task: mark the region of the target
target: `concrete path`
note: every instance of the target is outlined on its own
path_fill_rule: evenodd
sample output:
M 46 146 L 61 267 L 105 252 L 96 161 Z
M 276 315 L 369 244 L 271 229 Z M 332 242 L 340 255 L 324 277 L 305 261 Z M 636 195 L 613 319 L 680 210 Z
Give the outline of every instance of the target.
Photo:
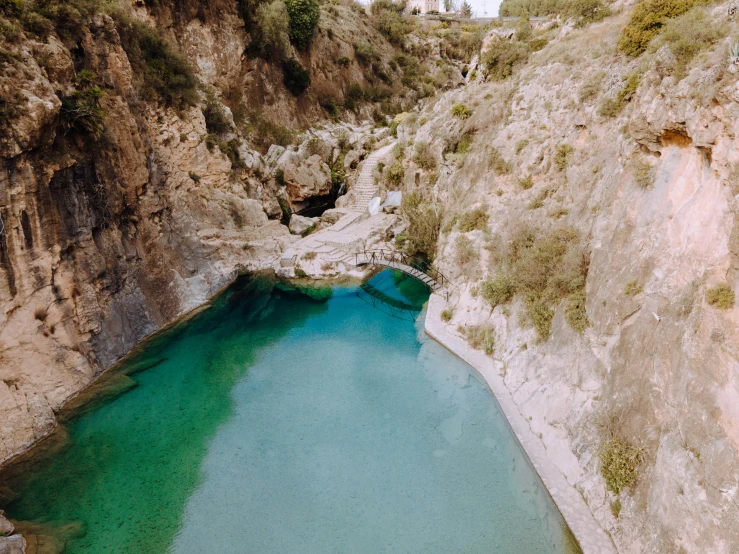
M 530 428 L 527 420 L 520 412 L 493 361 L 481 351 L 471 348 L 466 340 L 451 332 L 447 325 L 441 319 L 441 313 L 446 307 L 446 301 L 437 294 L 431 294 L 425 321 L 425 332 L 432 338 L 447 348 L 474 368 L 491 390 L 514 433 L 532 465 L 537 472 L 581 547 L 584 554 L 618 554 L 612 539 L 599 524 L 580 494 L 567 480 L 563 473 L 557 469 L 551 461 L 542 442 Z
M 349 211 L 362 213 L 366 212 L 370 201 L 373 197 L 377 196 L 378 188 L 374 181 L 374 172 L 380 159 L 381 159 L 390 152 L 395 144 L 395 141 L 370 154 L 365 160 L 353 190 L 355 200 L 353 204 L 346 207 Z

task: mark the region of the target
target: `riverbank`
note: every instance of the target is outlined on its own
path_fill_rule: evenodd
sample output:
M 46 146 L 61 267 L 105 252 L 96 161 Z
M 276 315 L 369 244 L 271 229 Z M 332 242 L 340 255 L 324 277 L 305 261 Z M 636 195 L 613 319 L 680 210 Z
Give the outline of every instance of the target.
M 481 351 L 471 347 L 465 339 L 452 332 L 450 326 L 442 321 L 441 314 L 446 307 L 445 299 L 437 294 L 432 294 L 429 300 L 424 326 L 426 334 L 459 357 L 476 370 L 481 379 L 486 383 L 501 409 L 524 452 L 541 479 L 580 546 L 584 554 L 618 554 L 610 537 L 598 523 L 582 497 L 573 484 L 569 483 L 562 472 L 556 467 L 540 438 L 532 431 L 527 420 L 521 413 L 502 377 L 497 363 Z

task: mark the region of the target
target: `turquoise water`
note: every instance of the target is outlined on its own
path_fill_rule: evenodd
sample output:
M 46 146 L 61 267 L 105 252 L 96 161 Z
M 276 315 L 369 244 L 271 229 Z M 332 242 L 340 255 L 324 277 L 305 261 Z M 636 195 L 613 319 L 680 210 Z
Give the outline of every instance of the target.
M 86 411 L 68 423 L 69 441 L 54 456 L 6 480 L 18 497 L 6 507 L 9 517 L 26 521 L 27 528 L 65 544 L 67 553 L 253 553 L 257 554 L 400 553 L 456 554 L 467 553 L 568 553 L 576 550 L 558 512 L 518 447 L 488 390 L 472 376 L 470 368 L 437 344 L 424 338 L 415 323 L 371 307 L 352 287 L 305 291 L 286 289 L 265 278 L 247 278 L 237 283 L 197 317 L 150 342 L 117 371 L 135 387 Z M 419 284 L 386 271 L 371 280 L 375 288 L 408 304 L 421 305 L 428 294 Z

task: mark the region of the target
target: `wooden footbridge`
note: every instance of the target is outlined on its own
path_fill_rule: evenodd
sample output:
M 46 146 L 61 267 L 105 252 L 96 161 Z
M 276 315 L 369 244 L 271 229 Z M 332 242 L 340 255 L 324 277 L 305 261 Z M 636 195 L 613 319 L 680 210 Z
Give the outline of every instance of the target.
M 447 279 L 426 261 L 416 257 L 410 256 L 402 252 L 390 250 L 373 250 L 360 252 L 355 255 L 355 264 L 357 267 L 365 265 L 376 265 L 388 267 L 402 272 L 424 283 L 434 292 L 438 291 L 446 286 Z

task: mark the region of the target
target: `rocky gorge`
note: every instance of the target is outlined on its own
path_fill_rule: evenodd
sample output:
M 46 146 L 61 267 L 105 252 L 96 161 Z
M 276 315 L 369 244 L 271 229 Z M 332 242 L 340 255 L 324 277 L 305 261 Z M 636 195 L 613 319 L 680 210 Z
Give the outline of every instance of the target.
M 587 21 L 563 12 L 535 28 L 496 26 L 468 65 L 450 58 L 448 42 L 421 32 L 408 34 L 403 55 L 428 65 L 435 91 L 425 98 L 424 86 L 408 87 L 417 62 L 399 61 L 395 45 L 348 4 L 323 4 L 319 29 L 309 50 L 294 55 L 311 73 L 309 91 L 292 95 L 278 65 L 249 51 L 253 31 L 240 3 L 224 2 L 124 2 L 124 14 L 93 13 L 75 37 L 62 27 L 44 37 L 25 30 L 12 37 L 13 10 L 3 5 L 2 111 L 0 209 L 0 460 L 8 461 L 53 431 L 60 407 L 147 336 L 199 306 L 241 272 L 268 269 L 288 278 L 362 277 L 352 263 L 353 252 L 366 247 L 402 248 L 431 259 L 452 282 L 444 311 L 433 310 L 448 332 L 483 352 L 555 468 L 579 494 L 620 553 L 734 552 L 739 546 L 737 396 L 735 303 L 737 249 L 736 214 L 738 80 L 728 53 L 737 36 L 726 3 L 696 6 L 637 58 L 618 49 L 636 6 L 615 1 L 604 15 Z M 166 29 L 166 41 L 190 63 L 200 83 L 195 100 L 146 96 L 139 54 L 153 38 L 131 38 L 136 22 Z M 387 203 L 387 191 L 402 191 L 403 203 L 369 216 L 369 199 Z M 686 60 L 672 30 L 705 46 Z M 355 91 L 383 85 L 370 80 L 381 70 L 389 80 L 385 94 Z M 693 38 L 692 20 L 717 32 Z M 103 108 L 104 120 L 79 116 Z M 372 62 L 364 64 L 365 45 L 372 45 Z M 359 103 L 331 117 L 336 105 L 350 106 Z M 348 194 L 335 198 L 342 183 Z

